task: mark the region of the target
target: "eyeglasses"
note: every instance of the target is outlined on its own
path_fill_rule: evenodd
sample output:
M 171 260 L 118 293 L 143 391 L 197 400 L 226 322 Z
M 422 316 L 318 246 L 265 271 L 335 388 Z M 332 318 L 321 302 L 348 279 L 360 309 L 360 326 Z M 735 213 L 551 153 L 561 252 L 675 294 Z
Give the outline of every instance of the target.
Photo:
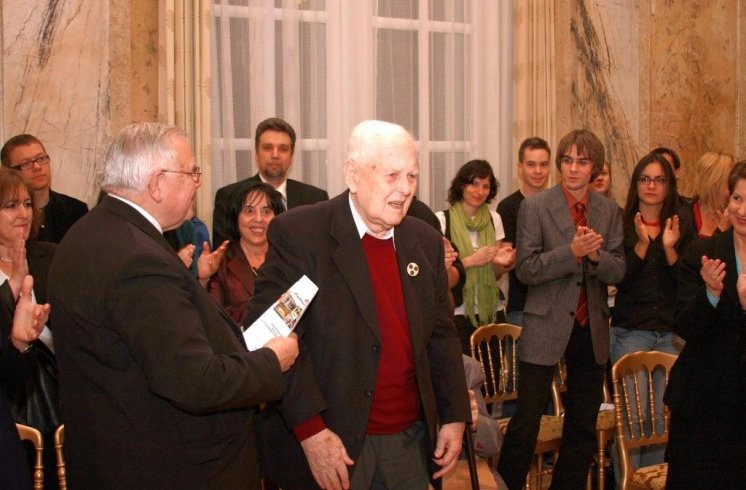
M 165 169 L 161 169 L 161 172 L 168 173 L 177 173 L 191 176 L 192 180 L 196 183 L 199 183 L 201 179 L 202 171 L 200 167 L 195 167 L 190 171 L 173 170 Z
M 668 183 L 668 179 L 662 176 L 651 177 L 643 175 L 638 178 L 637 181 L 640 184 L 644 185 L 648 185 L 652 182 L 658 185 L 664 185 Z
M 592 164 L 594 162 L 589 158 L 581 157 L 573 159 L 572 157 L 568 156 L 562 156 L 560 159 L 560 164 L 567 165 L 571 165 L 577 162 L 578 166 L 585 167 Z
M 22 161 L 16 165 L 12 166 L 11 165 L 11 169 L 19 171 L 25 171 L 30 169 L 36 164 L 39 166 L 48 165 L 50 162 L 50 156 L 44 154 L 32 159 Z

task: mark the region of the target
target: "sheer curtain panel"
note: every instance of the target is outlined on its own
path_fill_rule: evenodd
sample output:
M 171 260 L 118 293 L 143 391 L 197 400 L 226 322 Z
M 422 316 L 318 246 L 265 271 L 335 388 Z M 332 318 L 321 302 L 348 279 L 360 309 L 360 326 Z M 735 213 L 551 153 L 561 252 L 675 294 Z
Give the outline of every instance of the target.
M 486 158 L 492 163 L 502 182 L 510 178 L 511 119 L 512 15 L 509 2 L 488 2 L 469 0 L 212 0 L 211 36 L 212 108 L 212 190 L 255 174 L 256 168 L 253 159 L 254 129 L 261 120 L 277 115 L 295 127 L 298 137 L 291 177 L 324 188 L 333 196 L 345 189 L 342 172 L 349 132 L 361 120 L 374 118 L 397 122 L 412 132 L 420 148 L 419 197 L 436 210 L 444 207 L 446 190 L 456 169 L 470 158 Z

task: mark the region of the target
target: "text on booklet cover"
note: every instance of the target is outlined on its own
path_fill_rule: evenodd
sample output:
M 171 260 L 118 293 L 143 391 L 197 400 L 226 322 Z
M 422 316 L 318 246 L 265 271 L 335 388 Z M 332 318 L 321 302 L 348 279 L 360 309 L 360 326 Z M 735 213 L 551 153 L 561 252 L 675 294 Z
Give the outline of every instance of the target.
M 274 337 L 283 336 L 287 337 L 293 330 L 319 289 L 305 274 L 295 283 L 243 333 L 248 350 L 252 351 L 261 348 Z

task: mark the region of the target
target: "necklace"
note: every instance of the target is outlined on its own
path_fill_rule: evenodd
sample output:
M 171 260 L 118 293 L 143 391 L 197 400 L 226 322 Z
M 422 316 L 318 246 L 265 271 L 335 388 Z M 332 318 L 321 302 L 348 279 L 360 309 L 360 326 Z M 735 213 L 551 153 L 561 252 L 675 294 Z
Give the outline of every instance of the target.
M 254 276 L 254 277 L 258 277 L 258 273 L 257 269 L 255 269 L 250 263 L 249 265 L 250 269 Z
M 647 222 L 642 216 L 641 214 L 640 216 L 641 220 L 644 225 L 654 227 L 658 227 L 660 224 L 660 222 L 658 221 Z

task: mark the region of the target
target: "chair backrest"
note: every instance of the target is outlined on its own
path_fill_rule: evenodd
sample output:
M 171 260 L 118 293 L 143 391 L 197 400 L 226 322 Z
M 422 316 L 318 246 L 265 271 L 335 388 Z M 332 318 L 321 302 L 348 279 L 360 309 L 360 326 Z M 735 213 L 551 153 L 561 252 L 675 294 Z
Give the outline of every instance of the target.
M 654 378 L 656 372 L 665 377 L 664 389 L 668 382 L 670 370 L 677 358 L 675 355 L 653 351 L 642 351 L 624 355 L 612 366 L 613 398 L 615 417 L 615 439 L 618 445 L 621 463 L 622 481 L 627 481 L 633 471 L 629 459 L 629 450 L 637 448 L 665 444 L 668 440 L 669 420 L 670 416 L 667 406 L 657 406 L 656 401 L 662 405 L 662 392 L 656 396 Z M 663 413 L 663 421 L 657 420 L 656 413 Z M 653 428 L 662 426 L 662 432 Z
M 471 353 L 474 358 L 479 361 L 485 374 L 484 393 L 485 402 L 488 404 L 503 401 L 517 399 L 517 341 L 521 333 L 521 327 L 505 323 L 494 324 L 478 327 L 471 336 Z
M 35 451 L 33 473 L 32 477 L 34 490 L 42 490 L 43 486 L 43 466 L 42 462 L 43 444 L 42 434 L 38 429 L 21 424 L 15 424 L 21 440 L 29 441 L 33 446 Z
M 54 445 L 57 462 L 57 473 L 60 490 L 67 490 L 66 479 L 66 471 L 63 451 L 65 436 L 65 427 L 64 424 L 58 427 L 54 435 Z
M 558 363 L 552 385 L 551 393 L 555 416 L 563 416 L 565 411 L 562 398 L 567 390 L 567 370 L 564 357 L 562 357 Z M 608 404 L 613 403 L 611 393 L 609 392 L 606 373 L 605 373 L 603 387 L 603 403 Z

